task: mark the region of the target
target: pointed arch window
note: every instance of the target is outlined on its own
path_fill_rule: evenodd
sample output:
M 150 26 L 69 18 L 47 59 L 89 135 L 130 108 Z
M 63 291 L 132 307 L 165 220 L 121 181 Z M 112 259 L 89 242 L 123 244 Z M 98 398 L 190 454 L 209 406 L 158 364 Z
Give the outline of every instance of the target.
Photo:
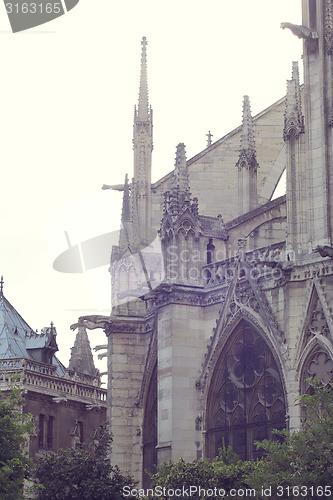
M 284 391 L 279 369 L 271 350 L 261 334 L 248 323 L 243 322 L 230 338 L 221 354 L 213 374 L 207 404 L 206 456 L 212 458 L 218 454 L 224 440 L 226 446 L 230 445 L 241 459 L 248 459 L 260 456 L 261 452 L 257 450 L 254 441 L 273 437 L 272 430 L 285 428 L 286 416 Z

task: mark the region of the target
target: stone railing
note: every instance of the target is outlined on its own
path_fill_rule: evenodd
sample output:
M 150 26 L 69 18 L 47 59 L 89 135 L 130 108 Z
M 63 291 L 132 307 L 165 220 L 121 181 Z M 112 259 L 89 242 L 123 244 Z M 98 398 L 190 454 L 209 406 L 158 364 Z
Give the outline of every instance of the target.
M 88 384 L 85 378 L 76 374 L 73 378 L 60 377 L 56 375 L 56 371 L 57 367 L 24 359 L 5 359 L 0 361 L 0 385 L 7 384 L 17 375 L 19 378 L 21 387 L 32 390 L 35 388 L 43 392 L 53 395 L 54 397 L 67 398 L 79 398 L 91 400 L 102 403 L 106 401 L 106 396 L 107 390 L 91 383 Z
M 259 279 L 263 277 L 267 279 L 276 276 L 278 279 L 278 271 L 286 260 L 285 249 L 285 243 L 281 242 L 265 247 L 246 252 L 244 259 L 248 266 L 241 266 L 239 270 L 240 276 L 245 275 L 248 269 L 250 269 L 252 278 Z M 219 285 L 226 285 L 231 282 L 236 271 L 235 263 L 236 257 L 231 258 L 203 266 L 202 270 L 203 278 L 206 287 L 211 287 Z

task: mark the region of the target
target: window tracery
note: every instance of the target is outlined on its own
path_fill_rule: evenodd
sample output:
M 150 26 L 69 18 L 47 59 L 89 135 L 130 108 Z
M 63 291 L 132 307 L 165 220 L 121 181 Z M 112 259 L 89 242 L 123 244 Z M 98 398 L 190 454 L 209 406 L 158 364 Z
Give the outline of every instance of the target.
M 207 438 L 206 447 L 207 455 L 212 458 L 218 454 L 218 449 L 222 447 L 223 439 L 226 446 L 230 445 L 242 460 L 256 457 L 260 455 L 253 441 L 273 437 L 272 429 L 281 429 L 285 427 L 285 403 L 283 387 L 277 364 L 269 347 L 260 334 L 250 325 L 244 322 L 237 332 L 233 335 L 221 354 L 213 375 L 207 407 Z

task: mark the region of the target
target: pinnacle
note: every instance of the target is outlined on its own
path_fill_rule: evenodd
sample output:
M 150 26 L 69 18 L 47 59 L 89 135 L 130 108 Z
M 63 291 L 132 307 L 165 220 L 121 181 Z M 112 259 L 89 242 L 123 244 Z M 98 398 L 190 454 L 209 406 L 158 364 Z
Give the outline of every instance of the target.
M 301 97 L 301 91 L 299 79 L 299 71 L 298 62 L 294 61 L 292 67 L 292 79 L 287 81 L 287 91 L 285 113 L 285 123 L 284 136 L 288 135 L 293 123 L 293 128 L 299 132 L 302 132 L 304 128 L 304 120 L 302 112 Z
M 242 125 L 241 146 L 241 151 L 245 151 L 255 153 L 255 144 L 253 126 L 249 96 L 245 94 L 243 102 L 243 121 Z
M 71 358 L 69 364 L 69 369 L 78 372 L 84 373 L 89 375 L 96 376 L 96 369 L 94 364 L 93 357 L 86 329 L 83 325 L 79 325 L 78 330 L 74 344 L 73 348 L 71 350 Z
M 189 191 L 189 181 L 187 168 L 186 163 L 186 156 L 185 147 L 184 143 L 179 143 L 176 150 L 175 167 L 173 181 L 173 188 L 178 188 L 180 192 Z

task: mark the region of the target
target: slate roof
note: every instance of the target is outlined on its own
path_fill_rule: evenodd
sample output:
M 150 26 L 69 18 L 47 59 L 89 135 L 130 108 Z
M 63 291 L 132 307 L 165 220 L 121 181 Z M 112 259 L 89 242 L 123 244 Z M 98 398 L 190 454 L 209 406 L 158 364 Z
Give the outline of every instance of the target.
M 55 338 L 53 327 L 45 329 L 45 333 L 37 334 L 28 324 L 5 297 L 2 288 L 3 283 L 1 280 L 0 297 L 0 359 L 26 359 L 33 360 L 31 353 L 32 350 L 37 349 L 51 348 L 55 353 L 58 349 Z M 62 364 L 54 355 L 52 359 L 52 365 L 57 365 L 57 375 L 63 378 L 66 374 L 65 368 Z

